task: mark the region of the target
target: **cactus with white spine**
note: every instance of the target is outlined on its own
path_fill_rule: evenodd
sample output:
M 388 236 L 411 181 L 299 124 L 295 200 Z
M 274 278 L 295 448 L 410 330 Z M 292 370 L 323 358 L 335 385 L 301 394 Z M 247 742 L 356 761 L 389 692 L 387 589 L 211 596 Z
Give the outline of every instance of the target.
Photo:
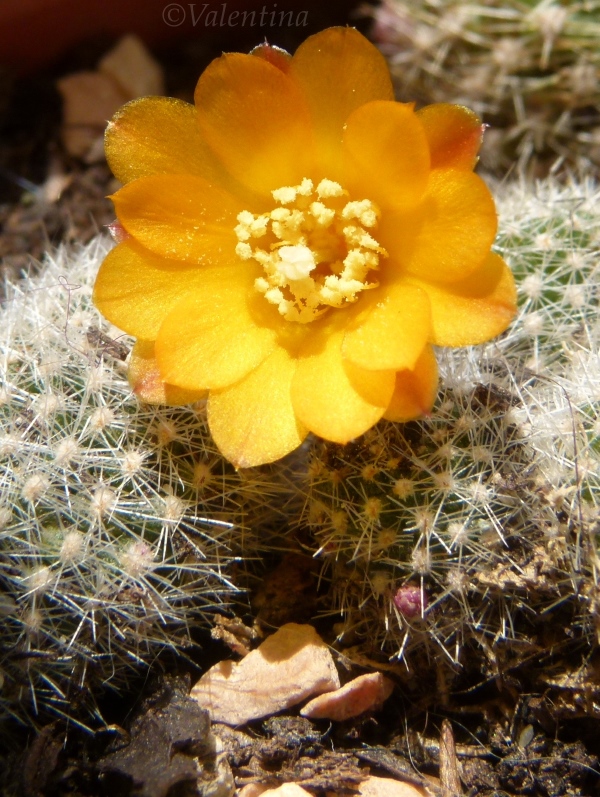
M 91 303 L 93 279 L 110 242 L 102 238 L 77 251 L 60 250 L 46 262 L 40 274 L 8 287 L 0 324 L 0 574 L 2 630 L 0 645 L 0 714 L 22 717 L 67 712 L 77 715 L 78 705 L 93 710 L 93 693 L 102 685 L 119 691 L 167 646 L 180 652 L 191 644 L 190 629 L 228 602 L 237 588 L 230 581 L 230 567 L 255 530 L 255 523 L 276 511 L 277 479 L 268 480 L 265 469 L 239 475 L 218 453 L 208 433 L 202 406 L 174 408 L 140 406 L 127 382 L 124 362 L 130 342 L 105 323 Z
M 313 543 L 302 532 L 301 541 L 322 563 L 332 583 L 327 610 L 343 612 L 342 641 L 362 641 L 367 649 L 412 662 L 436 650 L 452 666 L 459 666 L 473 642 L 485 649 L 520 638 L 519 615 L 538 618 L 560 606 L 582 638 L 598 631 L 597 537 L 600 509 L 600 380 L 597 266 L 600 237 L 599 189 L 589 181 L 562 186 L 550 180 L 531 187 L 504 187 L 499 200 L 501 223 L 497 246 L 514 268 L 521 300 L 520 314 L 504 337 L 479 348 L 440 352 L 441 388 L 432 416 L 406 425 L 382 423 L 346 448 L 314 440 L 288 462 L 236 473 L 215 450 L 200 407 L 164 408 L 139 405 L 126 382 L 120 333 L 104 324 L 91 304 L 91 285 L 108 243 L 101 238 L 75 255 L 62 250 L 46 263 L 42 274 L 10 287 L 1 320 L 0 457 L 0 610 L 2 617 L 0 710 L 20 717 L 92 704 L 91 695 L 100 683 L 124 691 L 131 677 L 165 645 L 184 651 L 190 626 L 204 620 L 240 586 L 230 581 L 228 565 L 236 555 L 251 556 L 268 547 L 274 517 L 313 532 Z
M 302 522 L 310 526 L 330 580 L 334 606 L 345 615 L 339 634 L 346 644 L 361 642 L 369 652 L 378 649 L 410 663 L 437 648 L 454 668 L 463 664 L 465 647 L 475 640 L 490 646 L 517 641 L 523 632 L 516 615 L 526 613 L 533 623 L 558 606 L 570 616 L 574 634 L 595 636 L 598 630 L 598 533 L 600 525 L 600 328 L 598 317 L 598 263 L 600 244 L 600 189 L 591 181 L 562 186 L 548 179 L 533 189 L 514 184 L 499 193 L 500 231 L 496 246 L 513 267 L 520 293 L 520 311 L 507 334 L 485 346 L 439 352 L 441 379 L 439 397 L 429 418 L 403 425 L 382 423 L 346 448 L 322 442 L 314 444 L 305 482 L 306 495 Z

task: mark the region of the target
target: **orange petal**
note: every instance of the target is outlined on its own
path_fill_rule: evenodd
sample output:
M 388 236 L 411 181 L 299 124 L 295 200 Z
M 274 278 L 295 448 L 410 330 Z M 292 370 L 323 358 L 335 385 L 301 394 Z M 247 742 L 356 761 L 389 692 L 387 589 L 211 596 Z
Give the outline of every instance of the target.
M 366 308 L 346 331 L 342 346 L 342 356 L 357 365 L 368 370 L 399 370 L 413 367 L 430 337 L 431 329 L 431 313 L 426 292 L 405 283 L 400 283 L 371 291 L 362 301 Z
M 158 97 L 145 97 L 128 103 L 119 110 L 108 124 L 105 135 L 105 150 L 108 163 L 115 177 L 122 183 L 155 174 L 192 174 L 216 181 L 223 171 L 202 136 L 198 127 L 196 108 L 192 105 L 174 98 Z
M 343 138 L 343 147 L 346 158 L 349 175 L 346 179 L 357 199 L 367 198 L 374 200 L 381 206 L 393 205 L 402 209 L 415 207 L 422 199 L 426 189 L 429 176 L 430 159 L 428 142 L 422 125 L 414 112 L 412 104 L 379 101 L 365 104 L 352 113 L 348 119 Z
M 338 179 L 343 127 L 352 111 L 365 103 L 375 100 L 394 100 L 394 94 L 387 63 L 378 49 L 356 30 L 348 27 L 333 27 L 313 35 L 304 41 L 293 56 L 290 74 L 301 86 L 310 106 L 316 137 L 321 169 L 328 179 Z
M 222 454 L 237 467 L 250 467 L 275 461 L 298 447 L 306 437 L 307 431 L 297 419 L 292 406 L 290 395 L 290 387 L 297 363 L 284 348 L 278 347 L 255 369 L 239 382 L 221 391 L 211 391 L 208 404 L 208 414 L 209 424 L 214 440 Z
M 310 120 L 305 101 L 298 87 L 285 73 L 262 58 L 231 52 L 213 61 L 201 76 L 196 87 L 195 98 L 201 132 L 228 171 L 242 184 L 259 193 L 266 194 L 279 187 L 297 184 L 311 172 L 312 161 Z
M 192 403 L 206 397 L 206 391 L 187 391 L 164 382 L 160 374 L 154 351 L 154 341 L 137 340 L 131 353 L 128 372 L 128 378 L 134 392 L 141 401 L 152 404 L 183 405 Z
M 477 154 L 481 145 L 484 129 L 481 120 L 474 112 L 463 106 L 440 103 L 427 106 L 419 111 L 417 115 L 424 127 L 430 148 L 432 168 L 454 168 L 472 170 L 477 160 Z
M 431 347 L 427 346 L 417 362 L 414 369 L 399 371 L 396 376 L 394 393 L 384 415 L 387 420 L 402 422 L 421 417 L 430 411 L 436 398 L 438 386 L 438 372 L 436 359 Z
M 126 185 L 112 196 L 118 218 L 125 230 L 151 251 L 166 258 L 190 261 L 199 266 L 239 262 L 235 252 L 237 241 L 234 231 L 237 214 L 243 209 L 237 199 L 197 177 L 186 175 L 156 175 L 139 179 Z
M 497 231 L 497 217 L 493 199 L 483 180 L 473 173 L 451 169 L 436 169 L 431 172 L 427 193 L 420 207 L 413 212 L 386 212 L 382 214 L 376 237 L 391 255 L 385 268 L 403 273 L 408 272 L 424 280 L 448 283 L 462 279 L 479 267 L 489 252 Z
M 491 252 L 483 265 L 463 280 L 451 284 L 443 285 L 415 281 L 428 295 L 431 304 L 433 333 L 432 344 L 443 346 L 455 346 L 474 345 L 487 341 L 504 331 L 515 315 L 517 295 L 513 276 L 509 268 L 499 255 Z
M 221 389 L 238 381 L 261 363 L 275 347 L 276 335 L 274 329 L 257 324 L 250 310 L 248 295 L 252 291 L 258 303 L 264 303 L 262 297 L 252 290 L 253 276 L 242 269 L 231 269 L 224 278 L 220 271 L 208 276 L 194 291 L 187 294 L 172 310 L 159 330 L 156 346 L 156 353 L 163 378 L 170 383 L 189 389 Z
M 311 431 L 328 440 L 340 443 L 345 443 L 365 432 L 379 420 L 389 403 L 393 391 L 395 374 L 392 370 L 368 371 L 342 359 L 341 349 L 344 329 L 333 330 L 325 326 L 309 338 L 304 347 L 292 385 L 292 402 L 298 417 Z
M 94 288 L 93 300 L 102 314 L 117 326 L 132 335 L 146 339 L 155 339 L 161 324 L 174 305 L 191 290 L 197 290 L 203 276 L 203 270 L 157 256 L 141 246 L 132 239 L 127 239 L 111 250 L 101 265 Z

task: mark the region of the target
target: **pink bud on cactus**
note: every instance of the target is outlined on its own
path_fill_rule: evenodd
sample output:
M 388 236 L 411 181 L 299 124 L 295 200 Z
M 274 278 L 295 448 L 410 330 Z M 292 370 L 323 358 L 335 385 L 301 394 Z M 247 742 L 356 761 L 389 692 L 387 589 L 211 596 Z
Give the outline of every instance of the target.
M 426 610 L 428 603 L 427 593 L 418 585 L 407 583 L 397 589 L 393 597 L 393 601 L 400 614 L 407 620 L 423 616 Z

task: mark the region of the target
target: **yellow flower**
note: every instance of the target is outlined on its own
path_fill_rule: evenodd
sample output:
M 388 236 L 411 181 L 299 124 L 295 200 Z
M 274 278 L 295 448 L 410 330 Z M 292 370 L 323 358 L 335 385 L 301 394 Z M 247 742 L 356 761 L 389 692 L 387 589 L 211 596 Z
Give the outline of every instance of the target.
M 152 97 L 130 102 L 112 119 L 106 134 L 106 151 L 111 168 L 124 187 L 113 196 L 117 216 L 128 237 L 111 251 L 100 268 L 94 294 L 96 305 L 115 324 L 138 339 L 131 358 L 130 380 L 142 400 L 185 404 L 208 393 L 207 413 L 212 434 L 224 456 L 241 468 L 276 460 L 300 445 L 309 431 L 341 444 L 365 432 L 382 417 L 406 421 L 432 409 L 438 374 L 431 346 L 461 346 L 486 341 L 504 330 L 515 312 L 515 287 L 507 265 L 491 250 L 497 223 L 494 203 L 486 185 L 472 172 L 483 132 L 480 120 L 464 107 L 439 104 L 415 112 L 413 105 L 395 102 L 387 65 L 378 50 L 353 28 L 331 28 L 305 40 L 293 57 L 266 44 L 246 54 L 227 54 L 212 62 L 197 82 L 194 106 L 175 99 Z

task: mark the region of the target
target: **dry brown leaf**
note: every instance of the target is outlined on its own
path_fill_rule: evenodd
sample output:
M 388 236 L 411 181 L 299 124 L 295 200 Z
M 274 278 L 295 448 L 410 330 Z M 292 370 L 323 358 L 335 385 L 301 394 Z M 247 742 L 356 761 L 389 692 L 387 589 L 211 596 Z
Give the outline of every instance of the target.
M 125 36 L 100 62 L 98 71 L 69 74 L 56 83 L 63 100 L 63 117 L 61 133 L 64 145 L 70 155 L 84 159 L 89 163 L 98 162 L 103 159 L 103 136 L 106 123 L 123 104 L 137 97 L 164 93 L 164 80 L 162 69 L 146 49 L 140 40 L 133 36 Z
M 99 63 L 97 70 L 113 79 L 131 99 L 151 95 L 163 95 L 165 90 L 163 72 L 159 63 L 153 58 L 140 39 L 132 34 L 122 38 L 117 44 Z
M 107 120 L 130 98 L 109 76 L 94 72 L 81 72 L 66 76 L 57 82 L 57 86 L 63 100 L 63 125 L 62 134 L 65 147 L 70 154 L 82 158 L 98 138 L 102 137 Z
M 249 721 L 275 713 L 301 702 L 314 695 L 338 689 L 340 684 L 336 668 L 328 648 L 312 626 L 290 623 L 285 625 L 239 662 L 223 661 L 211 668 L 192 689 L 191 694 L 210 714 L 213 721 L 234 725 L 241 725 Z

